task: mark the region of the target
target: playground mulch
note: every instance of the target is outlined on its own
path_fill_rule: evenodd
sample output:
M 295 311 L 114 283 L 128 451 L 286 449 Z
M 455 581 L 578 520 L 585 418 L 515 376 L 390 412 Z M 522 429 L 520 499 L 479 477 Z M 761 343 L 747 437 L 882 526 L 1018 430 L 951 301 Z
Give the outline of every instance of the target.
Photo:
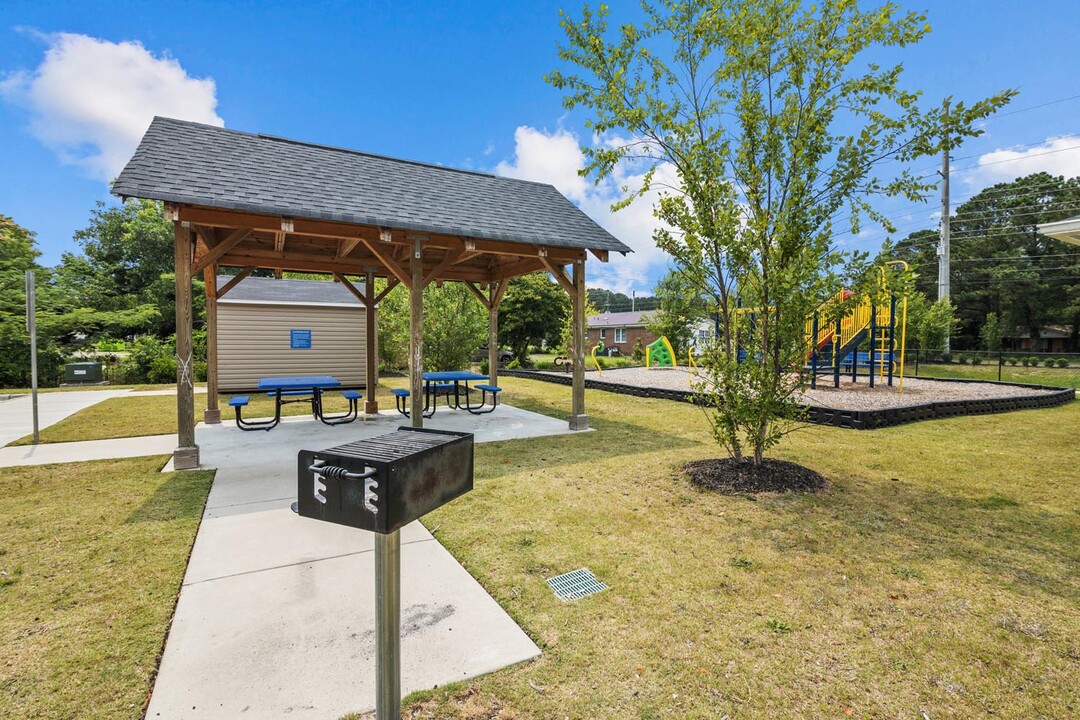
M 850 376 L 842 377 L 840 387 L 834 388 L 831 377 L 819 376 L 817 389 L 807 389 L 797 395 L 797 400 L 811 405 L 846 410 L 875 410 L 913 406 L 942 401 L 998 399 L 1041 395 L 1051 391 L 1018 385 L 972 382 L 955 382 L 908 377 L 904 378 L 902 394 L 896 378 L 890 387 L 884 379 L 877 380 L 874 388 L 870 388 L 868 378 L 862 374 L 856 383 L 851 382 Z M 668 390 L 691 391 L 692 372 L 684 367 L 651 369 L 637 367 L 606 370 L 601 374 L 591 372 L 586 375 L 592 381 Z
M 769 492 L 814 492 L 826 489 L 828 485 L 826 478 L 818 472 L 797 463 L 774 459 L 765 459 L 758 466 L 749 461 L 740 462 L 730 458 L 700 460 L 686 464 L 683 468 L 695 486 L 727 494 L 753 494 Z

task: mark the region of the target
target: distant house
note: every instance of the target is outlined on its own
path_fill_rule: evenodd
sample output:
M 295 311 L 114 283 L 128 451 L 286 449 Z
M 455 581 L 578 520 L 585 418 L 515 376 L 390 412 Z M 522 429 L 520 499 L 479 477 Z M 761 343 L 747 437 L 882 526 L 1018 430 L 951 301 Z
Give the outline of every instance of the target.
M 1073 342 L 1073 327 L 1069 325 L 1052 325 L 1039 328 L 1037 337 L 1033 337 L 1029 329 L 1025 328 L 1018 328 L 1011 334 L 1003 338 L 1003 343 L 1007 350 L 1012 350 L 1034 352 L 1057 353 L 1075 352 L 1076 348 Z
M 224 392 L 247 391 L 256 388 L 259 377 L 284 376 L 334 375 L 347 387 L 365 386 L 365 308 L 350 291 L 337 282 L 247 277 L 218 300 L 218 351 L 219 387 Z M 222 286 L 232 278 L 218 276 L 218 287 Z
M 656 310 L 631 312 L 605 313 L 587 318 L 587 330 L 588 346 L 591 350 L 598 342 L 603 342 L 606 348 L 616 347 L 621 355 L 630 355 L 639 338 L 644 347 L 657 340 L 655 336 L 646 329 L 646 324 L 657 312 Z

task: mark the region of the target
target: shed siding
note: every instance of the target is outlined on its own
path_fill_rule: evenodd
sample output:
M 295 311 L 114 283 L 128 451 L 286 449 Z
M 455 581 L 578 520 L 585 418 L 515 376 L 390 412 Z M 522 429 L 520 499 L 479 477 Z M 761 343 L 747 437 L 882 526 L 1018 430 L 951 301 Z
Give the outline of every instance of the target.
M 276 376 L 330 375 L 337 377 L 343 385 L 359 387 L 365 385 L 365 328 L 363 308 L 296 306 L 281 304 L 250 304 L 232 303 L 222 300 L 218 308 L 219 387 L 224 393 L 255 389 L 259 377 Z M 311 349 L 291 349 L 289 331 L 293 329 L 311 330 Z

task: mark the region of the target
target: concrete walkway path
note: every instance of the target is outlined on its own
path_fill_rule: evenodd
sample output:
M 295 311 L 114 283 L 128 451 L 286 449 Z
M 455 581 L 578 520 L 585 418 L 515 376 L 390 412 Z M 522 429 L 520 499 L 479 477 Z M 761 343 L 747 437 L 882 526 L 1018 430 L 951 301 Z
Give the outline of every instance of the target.
M 138 457 L 152 455 L 170 455 L 176 447 L 177 439 L 175 434 L 88 441 L 68 442 L 21 446 L 0 447 L 0 467 L 79 462 L 97 460 Z
M 407 421 L 392 411 L 374 419 L 331 428 L 306 417 L 287 418 L 271 432 L 242 432 L 230 423 L 196 428 L 203 463 L 218 469 L 188 567 L 147 714 L 147 718 L 316 718 L 333 720 L 348 712 L 370 710 L 374 705 L 374 581 L 373 534 L 298 517 L 288 507 L 296 497 L 296 455 L 300 449 L 320 449 L 392 431 Z M 402 694 L 469 678 L 538 656 L 539 649 L 505 612 L 423 526 L 415 522 L 402 530 Z M 496 412 L 482 417 L 440 410 L 426 427 L 475 431 L 477 442 L 568 433 L 567 422 L 502 405 Z
M 39 431 L 79 411 L 110 398 L 128 394 L 129 390 L 89 390 L 38 393 Z M 34 432 L 31 397 L 28 393 L 0 402 L 0 447 Z

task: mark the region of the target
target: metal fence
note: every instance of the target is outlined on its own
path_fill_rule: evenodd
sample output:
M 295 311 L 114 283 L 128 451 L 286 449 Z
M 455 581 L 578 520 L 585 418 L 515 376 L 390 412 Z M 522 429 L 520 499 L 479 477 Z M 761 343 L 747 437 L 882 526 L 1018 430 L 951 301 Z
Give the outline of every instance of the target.
M 976 379 L 1035 384 L 1048 386 L 1080 388 L 1080 353 L 1042 353 L 1009 350 L 993 351 L 958 351 L 947 354 L 940 351 L 914 349 L 906 352 L 906 375 L 918 377 Z

